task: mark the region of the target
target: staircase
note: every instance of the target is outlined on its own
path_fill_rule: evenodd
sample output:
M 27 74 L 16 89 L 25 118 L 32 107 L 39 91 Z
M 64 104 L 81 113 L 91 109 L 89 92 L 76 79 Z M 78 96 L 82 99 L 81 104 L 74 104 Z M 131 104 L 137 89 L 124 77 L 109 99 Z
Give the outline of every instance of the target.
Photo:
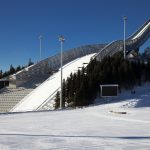
M 28 89 L 20 87 L 21 88 L 12 88 L 6 87 L 8 88 L 4 88 L 0 90 L 0 113 L 7 112 L 9 112 L 20 100 L 30 93 L 33 89 Z

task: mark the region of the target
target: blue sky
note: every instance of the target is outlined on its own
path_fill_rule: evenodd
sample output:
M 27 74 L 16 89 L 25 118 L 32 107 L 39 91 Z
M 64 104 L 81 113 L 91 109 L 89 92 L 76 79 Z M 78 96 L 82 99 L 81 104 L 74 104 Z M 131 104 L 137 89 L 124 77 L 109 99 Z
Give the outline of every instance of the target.
M 41 33 L 44 37 L 43 41 L 42 56 L 43 59 L 55 54 L 59 51 L 60 47 L 60 43 L 58 41 L 58 35 L 62 34 L 66 37 L 66 41 L 64 44 L 64 50 L 88 44 L 103 43 L 108 43 L 112 41 L 112 40 L 123 39 L 123 21 L 122 16 L 128 16 L 127 25 L 127 36 L 128 36 L 137 30 L 146 20 L 150 19 L 150 10 L 149 12 L 150 0 L 0 0 L 0 65 L 0 69 L 7 70 L 12 63 L 14 66 L 27 64 L 30 57 L 35 63 L 39 58 L 39 41 L 38 37 Z M 142 48 L 142 49 L 147 46 L 150 46 L 150 39 Z

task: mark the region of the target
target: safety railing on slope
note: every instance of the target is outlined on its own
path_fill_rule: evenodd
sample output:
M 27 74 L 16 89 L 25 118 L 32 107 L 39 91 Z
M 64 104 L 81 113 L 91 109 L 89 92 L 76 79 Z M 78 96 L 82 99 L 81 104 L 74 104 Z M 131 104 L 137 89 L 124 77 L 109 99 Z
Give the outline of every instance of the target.
M 112 42 L 108 44 L 103 48 L 100 50 L 101 51 L 95 54 L 95 55 L 90 58 L 94 59 L 98 54 L 99 56 L 99 53 L 104 50 L 115 41 L 112 41 Z
M 116 41 L 113 41 L 108 44 L 97 53 L 93 56 L 90 58 L 92 59 L 96 58 L 99 54 L 107 48 L 114 42 Z
M 95 57 L 100 61 L 107 55 L 109 54 L 114 46 L 114 45 L 117 46 L 115 44 L 117 43 L 118 45 L 119 40 L 115 40 L 117 41 L 113 41 L 110 43 L 99 52 Z M 114 49 L 115 49 L 115 48 L 114 47 Z
M 59 91 L 60 87 L 54 91 L 41 105 L 37 108 L 34 110 L 37 111 L 39 110 L 52 100 L 56 95 L 57 92 Z

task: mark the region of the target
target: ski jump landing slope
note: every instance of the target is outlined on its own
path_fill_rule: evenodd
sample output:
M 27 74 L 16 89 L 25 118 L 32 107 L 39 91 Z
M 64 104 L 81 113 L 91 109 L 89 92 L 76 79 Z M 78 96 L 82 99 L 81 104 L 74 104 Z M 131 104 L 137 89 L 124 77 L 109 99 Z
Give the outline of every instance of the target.
M 11 111 L 13 112 L 30 111 L 36 111 L 44 102 L 49 100 L 54 97 L 57 91 L 59 90 L 60 86 L 60 78 L 61 80 L 60 69 L 58 72 L 54 74 L 50 77 L 44 82 L 39 86 L 32 92 L 20 101 Z M 83 57 L 75 59 L 75 60 L 69 63 L 64 66 L 63 67 L 63 79 L 65 79 L 69 76 L 71 72 L 73 73 L 77 71 L 78 69 L 78 67 L 82 67 L 83 65 L 83 63 L 89 63 L 91 58 L 91 57 L 95 55 L 95 53 L 93 54 L 87 55 Z

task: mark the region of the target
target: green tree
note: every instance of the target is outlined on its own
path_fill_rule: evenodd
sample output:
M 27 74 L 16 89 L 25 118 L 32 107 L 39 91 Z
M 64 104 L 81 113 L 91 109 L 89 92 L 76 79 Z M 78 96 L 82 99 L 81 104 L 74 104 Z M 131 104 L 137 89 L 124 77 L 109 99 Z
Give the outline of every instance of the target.
M 15 69 L 12 64 L 11 66 L 10 64 L 9 74 L 11 74 L 15 73 Z
M 16 72 L 17 72 L 21 70 L 21 66 L 19 64 L 16 69 L 15 68 Z
M 121 88 L 130 89 L 132 89 L 136 84 L 141 85 L 143 81 L 150 81 L 150 62 L 147 63 L 147 65 L 143 63 L 139 62 L 133 62 L 126 60 L 124 60 L 121 53 L 118 53 L 111 57 L 106 57 L 100 62 L 95 59 L 91 60 L 92 61 L 88 64 L 87 68 L 82 68 L 82 70 L 78 70 L 78 72 L 74 74 L 71 74 L 69 78 L 67 78 L 64 91 L 65 93 L 65 100 L 68 104 L 72 103 L 73 105 L 71 106 L 85 106 L 93 103 L 93 102 L 96 97 L 100 87 L 98 86 L 101 84 L 119 84 L 120 90 L 121 92 Z M 144 78 L 146 80 L 143 80 L 143 76 Z
M 29 66 L 30 66 L 34 64 L 31 59 L 32 58 L 29 58 L 28 65 Z
M 3 76 L 3 73 L 1 69 L 0 72 L 0 80 Z
M 56 109 L 58 109 L 60 106 L 60 94 L 59 90 L 56 94 L 55 98 L 54 102 L 55 100 L 54 107 Z
M 63 79 L 62 92 L 62 107 L 65 107 L 66 97 L 66 83 L 65 79 Z

